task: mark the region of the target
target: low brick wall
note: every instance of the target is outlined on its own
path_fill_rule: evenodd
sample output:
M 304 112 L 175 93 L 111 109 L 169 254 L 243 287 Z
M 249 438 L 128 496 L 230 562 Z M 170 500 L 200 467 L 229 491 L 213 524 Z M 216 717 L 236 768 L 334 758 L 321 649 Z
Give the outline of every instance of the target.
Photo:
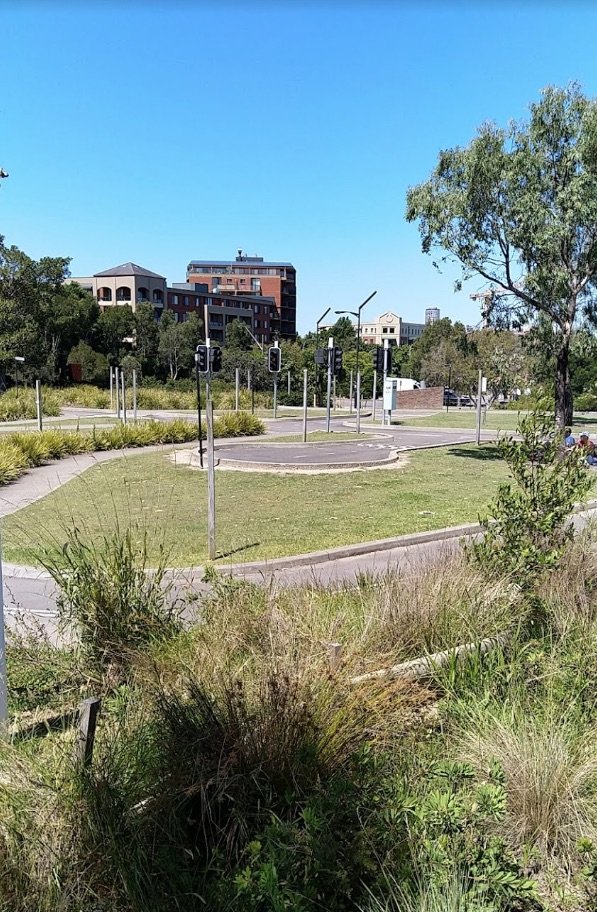
M 429 388 L 401 391 L 397 392 L 397 409 L 429 409 L 442 408 L 443 405 L 444 387 L 433 387 Z

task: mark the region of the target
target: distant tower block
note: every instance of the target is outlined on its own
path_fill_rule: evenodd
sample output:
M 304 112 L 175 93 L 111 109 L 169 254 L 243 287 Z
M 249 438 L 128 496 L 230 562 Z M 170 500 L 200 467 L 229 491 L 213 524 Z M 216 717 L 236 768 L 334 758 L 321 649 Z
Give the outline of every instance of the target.
M 425 309 L 425 325 L 432 324 L 440 320 L 440 308 L 435 307 Z

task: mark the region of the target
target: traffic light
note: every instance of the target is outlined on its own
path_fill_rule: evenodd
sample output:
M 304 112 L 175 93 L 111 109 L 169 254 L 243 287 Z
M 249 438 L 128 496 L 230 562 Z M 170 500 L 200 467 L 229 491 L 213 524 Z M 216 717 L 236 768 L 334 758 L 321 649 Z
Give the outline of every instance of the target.
M 216 373 L 222 370 L 222 352 L 221 348 L 217 347 L 211 347 L 210 350 L 210 367 L 212 372 Z
M 268 351 L 268 368 L 270 372 L 275 373 L 279 372 L 281 369 L 281 350 L 276 347 L 270 347 Z
M 195 359 L 198 371 L 202 373 L 207 373 L 209 370 L 209 348 L 205 345 L 200 345 L 196 347 Z
M 341 348 L 335 346 L 332 350 L 332 369 L 333 373 L 337 375 L 342 369 L 343 363 L 343 352 Z
M 389 347 L 384 350 L 385 356 L 385 365 L 386 375 L 390 375 L 392 371 L 392 349 L 393 348 Z
M 373 353 L 373 366 L 376 371 L 381 374 L 385 372 L 387 375 L 391 374 L 392 364 L 392 352 L 390 346 L 386 349 L 378 345 Z
M 315 357 L 314 355 L 315 364 L 321 366 L 327 366 L 327 355 L 328 349 L 319 348 L 315 352 Z

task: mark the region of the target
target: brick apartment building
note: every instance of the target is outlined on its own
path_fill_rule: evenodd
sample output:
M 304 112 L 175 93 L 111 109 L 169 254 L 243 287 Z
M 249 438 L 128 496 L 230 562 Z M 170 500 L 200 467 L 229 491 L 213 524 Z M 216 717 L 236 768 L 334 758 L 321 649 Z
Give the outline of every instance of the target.
M 184 322 L 192 312 L 197 312 L 205 325 L 207 310 L 208 331 L 210 338 L 224 344 L 227 324 L 237 319 L 245 323 L 253 336 L 263 343 L 268 344 L 278 332 L 282 295 L 277 303 L 273 295 L 260 294 L 255 286 L 244 294 L 243 285 L 233 291 L 216 286 L 211 282 L 189 282 L 168 284 L 166 278 L 134 263 L 128 262 L 88 277 L 71 277 L 66 282 L 78 284 L 93 295 L 102 309 L 113 306 L 130 306 L 134 312 L 138 304 L 148 303 L 153 306 L 155 316 L 158 321 L 165 309 L 171 310 L 177 321 Z
M 261 257 L 249 257 L 240 250 L 236 258 L 230 261 L 210 260 L 192 260 L 187 267 L 187 283 L 203 286 L 211 295 L 263 297 L 273 299 L 275 307 L 269 314 L 263 312 L 257 303 L 254 318 L 256 335 L 269 338 L 273 335 L 293 339 L 296 335 L 296 271 L 291 263 L 266 261 Z

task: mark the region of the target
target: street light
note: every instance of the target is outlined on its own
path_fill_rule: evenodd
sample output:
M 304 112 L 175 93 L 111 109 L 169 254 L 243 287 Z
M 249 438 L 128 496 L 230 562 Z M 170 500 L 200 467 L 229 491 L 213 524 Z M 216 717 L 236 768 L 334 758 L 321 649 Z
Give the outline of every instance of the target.
M 19 363 L 22 364 L 25 362 L 25 358 L 22 356 L 14 356 L 15 366 L 15 393 L 18 394 L 18 367 Z
M 322 316 L 317 320 L 316 325 L 316 350 L 319 346 L 319 327 L 321 323 L 330 311 L 332 307 L 328 307 Z M 316 404 L 319 404 L 319 366 L 317 362 L 315 364 L 315 382 L 316 400 Z
M 361 312 L 365 305 L 376 295 L 377 291 L 375 291 L 359 306 L 357 311 L 338 310 L 334 312 L 338 315 L 352 315 L 357 317 L 357 337 L 356 360 L 356 376 L 359 377 L 359 362 L 360 342 L 361 320 Z M 356 388 L 355 390 L 355 407 L 356 405 Z

